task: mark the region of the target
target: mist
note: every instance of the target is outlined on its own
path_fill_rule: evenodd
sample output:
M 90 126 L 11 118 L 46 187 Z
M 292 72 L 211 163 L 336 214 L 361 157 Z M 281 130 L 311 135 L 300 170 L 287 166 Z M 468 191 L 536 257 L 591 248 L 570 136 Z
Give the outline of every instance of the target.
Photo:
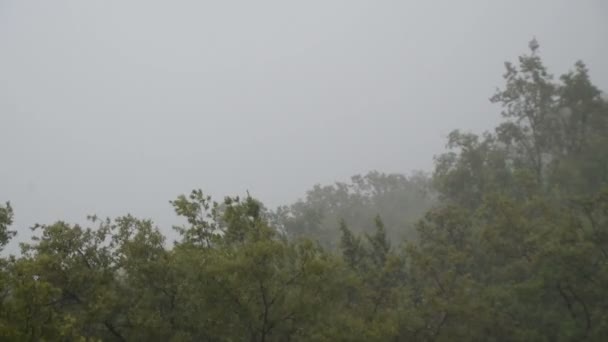
M 372 170 L 394 173 L 433 169 L 433 156 L 443 151 L 447 134 L 456 127 L 480 133 L 496 125 L 500 109 L 487 100 L 502 82 L 503 61 L 516 59 L 533 36 L 539 40 L 543 57 L 550 70 L 566 71 L 577 58 L 585 61 L 598 88 L 608 89 L 607 4 L 602 1 L 528 1 L 490 2 L 352 1 L 261 2 L 127 1 L 0 1 L 0 202 L 10 200 L 15 209 L 18 240 L 29 237 L 27 228 L 38 222 L 81 222 L 89 214 L 115 216 L 130 213 L 155 220 L 167 234 L 175 218 L 168 200 L 197 187 L 215 196 L 249 192 L 270 207 L 292 203 L 314 184 L 329 184 Z

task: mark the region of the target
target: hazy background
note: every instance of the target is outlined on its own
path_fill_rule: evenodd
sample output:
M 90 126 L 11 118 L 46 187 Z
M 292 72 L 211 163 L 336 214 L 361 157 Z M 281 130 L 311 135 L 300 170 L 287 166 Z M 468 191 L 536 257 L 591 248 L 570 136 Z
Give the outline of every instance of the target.
M 16 211 L 16 227 L 24 238 L 34 222 L 49 223 L 59 218 L 78 223 L 89 213 L 113 216 L 128 213 L 154 219 L 167 230 L 175 220 L 168 200 L 199 187 L 217 197 L 249 191 L 271 207 L 294 201 L 315 183 L 329 183 L 374 169 L 386 172 L 408 172 L 414 169 L 431 170 L 433 155 L 442 151 L 446 133 L 457 127 L 478 131 L 493 127 L 499 110 L 487 101 L 496 87 L 502 85 L 503 62 L 527 51 L 527 43 L 534 34 L 540 42 L 542 55 L 553 73 L 563 73 L 579 58 L 588 63 L 594 83 L 608 90 L 608 3 L 604 1 L 353 1 L 12 1 L 0 1 L 0 201 L 11 200 Z

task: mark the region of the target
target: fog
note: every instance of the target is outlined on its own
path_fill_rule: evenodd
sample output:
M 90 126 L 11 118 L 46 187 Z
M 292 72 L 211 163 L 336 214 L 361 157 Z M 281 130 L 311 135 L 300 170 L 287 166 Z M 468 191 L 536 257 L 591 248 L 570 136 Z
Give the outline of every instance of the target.
M 597 86 L 608 89 L 608 5 L 603 1 L 429 1 L 122 1 L 0 1 L 0 202 L 10 200 L 15 209 L 15 229 L 25 238 L 29 226 L 37 222 L 48 223 L 60 219 L 78 223 L 91 213 L 110 217 L 127 213 L 152 218 L 167 231 L 175 219 L 168 201 L 197 187 L 219 198 L 226 194 L 241 194 L 247 191 L 271 207 L 293 202 L 315 183 L 330 183 L 371 170 L 406 173 L 412 170 L 431 170 L 434 155 L 443 151 L 446 133 L 457 127 L 481 132 L 497 123 L 499 109 L 487 100 L 502 82 L 503 63 L 526 51 L 528 41 L 535 35 L 541 45 L 540 52 L 552 72 L 565 73 L 578 58 L 585 61 Z

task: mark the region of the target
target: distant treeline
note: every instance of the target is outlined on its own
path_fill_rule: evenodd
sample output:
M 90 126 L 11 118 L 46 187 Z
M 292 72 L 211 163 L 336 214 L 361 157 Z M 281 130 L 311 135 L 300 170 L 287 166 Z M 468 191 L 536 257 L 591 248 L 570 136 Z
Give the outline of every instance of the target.
M 171 202 L 176 213 L 188 223 L 175 228 L 181 237 L 173 246 L 151 221 L 128 216 L 111 219 L 90 218 L 90 228 L 59 222 L 35 227 L 35 238 L 21 246 L 21 256 L 0 258 L 0 341 L 608 341 L 608 102 L 591 82 L 586 65 L 577 61 L 572 70 L 556 79 L 549 74 L 537 52 L 538 45 L 531 45 L 531 53 L 521 56 L 517 64 L 506 63 L 505 84 L 490 100 L 502 107 L 503 122 L 492 131 L 479 135 L 454 130 L 448 137 L 448 151 L 437 157 L 433 174 L 391 175 L 375 172 L 352 178 L 351 182 L 314 187 L 301 202 L 270 211 L 252 197 L 228 197 L 217 203 L 198 189 Z M 12 237 L 13 208 L 8 203 L 0 208 L 0 250 Z

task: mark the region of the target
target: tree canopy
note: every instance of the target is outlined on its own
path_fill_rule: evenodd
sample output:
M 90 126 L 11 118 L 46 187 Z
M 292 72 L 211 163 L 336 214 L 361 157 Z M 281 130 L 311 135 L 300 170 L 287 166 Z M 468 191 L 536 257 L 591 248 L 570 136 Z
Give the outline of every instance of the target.
M 446 152 L 436 157 L 433 175 L 415 174 L 408 176 L 375 172 L 351 178 L 351 182 L 314 187 L 302 201 L 270 211 L 252 197 L 227 197 L 219 203 L 198 189 L 169 202 L 185 223 L 174 228 L 181 236 L 172 246 L 153 221 L 128 215 L 112 219 L 89 218 L 87 227 L 62 221 L 34 226 L 35 238 L 21 245 L 21 255 L 0 258 L 0 341 L 482 341 L 604 341 L 608 334 L 608 103 L 591 81 L 587 67 L 580 61 L 566 74 L 554 79 L 545 66 L 534 45 L 529 53 L 520 57 L 518 63 L 506 63 L 505 83 L 490 100 L 501 107 L 503 121 L 492 131 L 479 135 L 455 129 L 448 137 Z M 12 239 L 13 207 L 8 203 L 0 207 L 0 250 Z

